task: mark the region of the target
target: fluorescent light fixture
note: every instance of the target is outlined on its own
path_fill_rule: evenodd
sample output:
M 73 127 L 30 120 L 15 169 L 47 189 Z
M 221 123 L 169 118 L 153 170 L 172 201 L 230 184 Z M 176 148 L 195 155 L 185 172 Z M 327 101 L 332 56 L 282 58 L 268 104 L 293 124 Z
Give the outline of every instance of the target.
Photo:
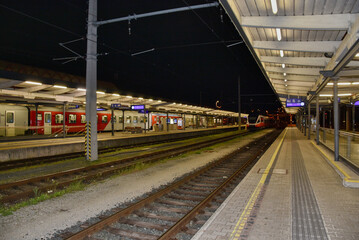
M 338 85 L 350 85 L 352 83 L 348 82 L 339 82 Z
M 273 14 L 277 14 L 278 11 L 277 2 L 276 0 L 271 0 L 271 2 L 272 10 Z
M 285 88 L 286 87 L 289 85 L 285 84 Z
M 42 83 L 30 81 L 25 81 L 25 83 L 36 85 L 42 85 Z
M 276 28 L 276 32 L 278 41 L 281 41 L 282 38 L 281 33 L 281 29 L 280 28 Z
M 283 72 L 283 76 L 286 76 L 288 74 L 284 73 Z
M 282 67 L 283 68 L 285 68 L 285 64 L 283 62 Z
M 82 88 L 77 88 L 78 91 L 86 91 L 86 89 Z
M 177 103 L 174 103 L 176 102 L 172 103 L 174 105 Z
M 54 85 L 53 87 L 57 88 L 66 89 L 68 87 L 59 85 Z
M 119 97 L 120 95 L 115 93 L 111 95 L 114 96 Z
M 100 91 L 96 91 L 97 94 L 105 94 L 105 92 Z
M 160 100 L 156 101 L 159 102 L 163 102 Z
M 334 95 L 330 94 L 321 94 L 318 96 L 323 97 L 330 97 Z
M 131 96 L 126 96 L 126 98 L 134 98 Z
M 326 85 L 330 85 L 331 86 L 335 84 L 333 83 L 329 83 Z
M 355 56 L 355 57 L 359 57 L 359 53 L 358 52 Z
M 353 85 L 359 85 L 359 82 L 352 82 Z
M 351 96 L 353 94 L 349 93 L 346 93 L 342 94 L 338 94 L 338 96 Z
M 141 97 L 137 98 L 140 100 L 143 100 L 143 98 Z
M 284 82 L 287 82 L 287 79 L 284 79 Z
M 334 95 L 330 94 L 321 94 L 318 96 L 325 97 L 331 97 Z M 338 96 L 350 96 L 353 94 L 349 93 L 345 93 L 341 94 L 338 94 Z
M 153 99 L 149 99 L 149 101 L 153 101 Z
M 280 57 L 284 57 L 284 51 L 282 50 L 280 50 Z

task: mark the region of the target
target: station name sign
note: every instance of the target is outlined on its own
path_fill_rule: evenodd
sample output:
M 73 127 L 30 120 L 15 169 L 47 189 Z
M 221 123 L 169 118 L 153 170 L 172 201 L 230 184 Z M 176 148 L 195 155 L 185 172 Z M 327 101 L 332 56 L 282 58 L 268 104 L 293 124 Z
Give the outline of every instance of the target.
M 302 107 L 306 104 L 300 99 L 287 99 L 286 102 L 286 107 Z
M 120 108 L 121 106 L 122 105 L 118 103 L 116 104 L 111 104 L 111 108 Z
M 145 105 L 131 105 L 131 110 L 144 110 L 145 109 Z

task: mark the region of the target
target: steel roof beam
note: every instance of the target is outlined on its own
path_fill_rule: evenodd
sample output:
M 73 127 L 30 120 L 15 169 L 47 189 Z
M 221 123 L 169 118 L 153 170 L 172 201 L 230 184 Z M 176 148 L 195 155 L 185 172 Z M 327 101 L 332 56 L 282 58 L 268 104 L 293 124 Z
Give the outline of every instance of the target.
M 285 77 L 282 73 L 269 72 L 268 74 L 271 79 L 283 79 L 292 80 L 301 81 L 312 82 L 316 81 L 317 77 L 317 76 L 298 75 L 288 74 Z
M 289 42 L 283 41 L 253 41 L 253 48 L 257 49 L 276 50 L 290 51 L 309 52 L 335 52 L 339 45 L 340 45 L 341 41 L 293 41 Z
M 321 68 L 291 68 L 273 67 L 266 67 L 266 70 L 269 72 L 285 73 L 289 74 L 306 75 L 317 76 L 319 75 L 321 70 L 324 70 Z
M 283 57 L 265 56 L 261 56 L 260 59 L 262 62 L 273 63 L 283 63 L 292 65 L 311 66 L 325 67 L 329 61 L 329 59 L 324 57 Z
M 305 86 L 309 87 L 315 84 L 314 82 L 309 82 L 293 81 L 289 81 L 285 82 L 282 80 L 272 80 L 274 79 L 271 80 L 273 84 L 281 84 L 285 85 L 286 84 L 290 86 L 296 85 L 299 86 Z
M 288 29 L 311 30 L 345 30 L 349 29 L 350 25 L 354 22 L 358 14 L 332 14 L 328 15 L 316 15 L 294 16 L 255 16 L 241 17 L 241 24 L 243 27 L 266 28 L 279 28 Z
M 9 88 L 20 83 L 22 83 L 22 81 L 15 80 L 11 80 L 5 79 L 0 78 L 0 89 Z M 4 80 L 6 81 L 3 81 Z

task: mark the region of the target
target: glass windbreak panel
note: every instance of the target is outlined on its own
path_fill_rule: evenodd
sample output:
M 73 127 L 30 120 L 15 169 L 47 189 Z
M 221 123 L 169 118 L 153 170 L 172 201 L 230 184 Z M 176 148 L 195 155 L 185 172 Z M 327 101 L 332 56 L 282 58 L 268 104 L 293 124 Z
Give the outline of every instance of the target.
M 119 116 L 119 123 L 123 123 L 123 117 L 121 116 Z
M 56 114 L 55 117 L 55 123 L 63 123 L 63 114 Z
M 133 123 L 138 123 L 138 118 L 139 117 L 135 116 L 133 118 Z
M 86 123 L 86 115 L 81 115 L 81 123 Z
M 7 112 L 6 115 L 6 122 L 9 123 L 14 123 L 14 113 L 12 112 Z
M 69 114 L 69 123 L 76 123 L 76 115 L 74 114 Z
M 144 123 L 144 117 L 140 117 L 140 123 Z
M 107 123 L 108 121 L 108 116 L 107 115 L 103 115 L 102 118 L 102 123 Z
M 131 123 L 131 116 L 127 116 L 126 119 L 126 123 Z
M 51 114 L 45 114 L 45 123 L 51 123 Z

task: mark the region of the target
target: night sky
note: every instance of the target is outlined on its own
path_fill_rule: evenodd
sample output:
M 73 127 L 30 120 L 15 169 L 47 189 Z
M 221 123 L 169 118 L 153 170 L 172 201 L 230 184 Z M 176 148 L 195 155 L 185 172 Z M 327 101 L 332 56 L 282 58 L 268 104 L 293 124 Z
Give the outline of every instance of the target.
M 228 17 L 220 7 L 210 8 L 139 19 L 128 22 L 113 23 L 99 27 L 98 52 L 98 80 L 116 83 L 122 94 L 130 94 L 134 96 L 161 99 L 215 108 L 215 101 L 220 100 L 223 109 L 237 111 L 237 83 L 239 74 L 241 78 L 242 112 L 248 112 L 253 109 L 276 111 L 280 104 L 244 43 L 227 48 L 227 45 L 239 42 L 241 38 Z M 85 76 L 85 60 L 81 59 L 64 64 L 60 61 L 54 61 L 53 58 L 75 56 L 62 47 L 58 43 L 84 38 L 67 46 L 84 57 L 86 53 L 86 38 L 87 1 L 73 0 L 6 0 L 0 0 L 0 22 L 1 26 L 0 49 L 0 59 L 77 75 Z M 203 0 L 192 1 L 186 0 L 103 0 L 98 2 L 98 19 L 102 20 L 155 11 L 211 2 Z M 156 50 L 135 56 L 130 54 L 152 49 Z M 99 90 L 112 91 L 98 86 Z

